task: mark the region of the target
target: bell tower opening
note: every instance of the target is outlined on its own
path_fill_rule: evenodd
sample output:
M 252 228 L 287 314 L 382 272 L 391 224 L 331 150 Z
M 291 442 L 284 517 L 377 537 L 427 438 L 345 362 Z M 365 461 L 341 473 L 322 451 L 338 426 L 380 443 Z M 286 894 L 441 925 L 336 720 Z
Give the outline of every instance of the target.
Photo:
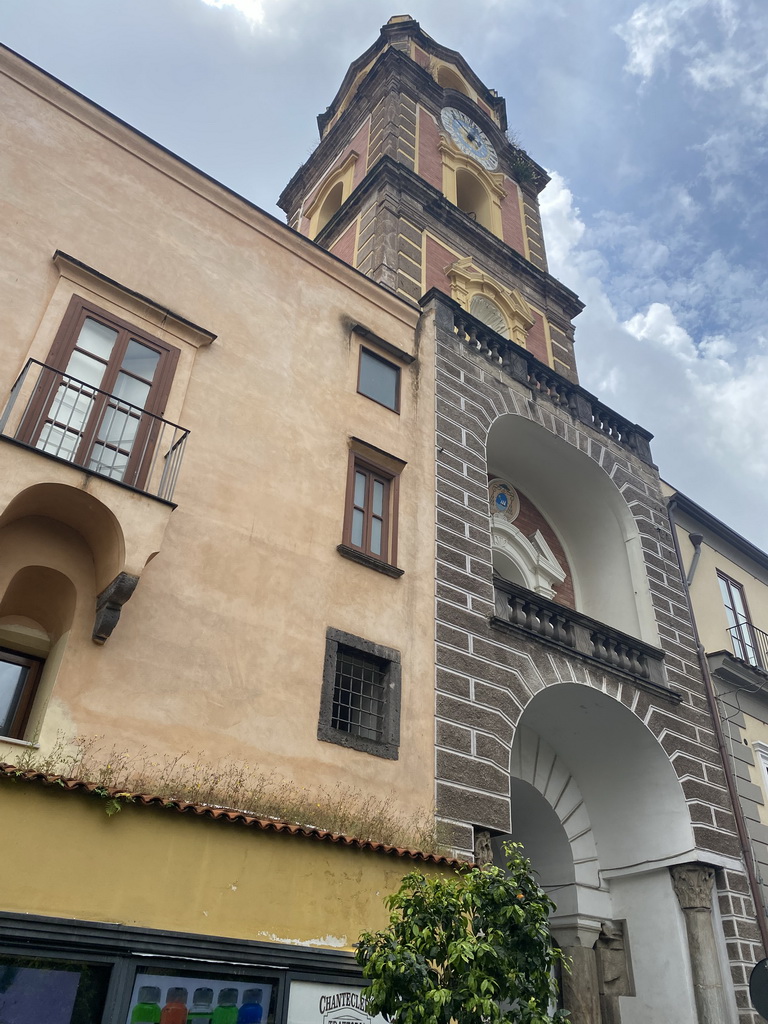
M 485 188 L 478 178 L 468 170 L 459 169 L 456 174 L 456 204 L 461 211 L 488 230 L 492 230 L 491 202 Z

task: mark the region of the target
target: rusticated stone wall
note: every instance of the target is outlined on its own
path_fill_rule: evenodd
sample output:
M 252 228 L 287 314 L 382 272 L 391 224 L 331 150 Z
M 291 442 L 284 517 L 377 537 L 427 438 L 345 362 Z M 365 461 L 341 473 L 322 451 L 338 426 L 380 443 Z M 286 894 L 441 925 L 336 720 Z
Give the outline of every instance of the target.
M 567 411 L 508 376 L 456 336 L 451 308 L 433 293 L 430 302 L 436 320 L 436 797 L 438 814 L 450 831 L 456 848 L 468 854 L 473 850 L 473 825 L 505 832 L 510 830 L 510 751 L 518 723 L 528 703 L 539 689 L 561 682 L 579 682 L 606 693 L 629 709 L 659 741 L 677 774 L 689 808 L 692 828 L 701 857 L 711 853 L 739 859 L 740 849 L 695 648 L 687 603 L 656 471 L 623 446 L 576 420 Z M 531 419 L 593 459 L 618 487 L 635 519 L 640 534 L 660 645 L 664 650 L 668 684 L 683 700 L 644 688 L 628 674 L 601 667 L 523 634 L 503 636 L 491 623 L 494 611 L 485 446 L 490 427 L 499 416 L 512 413 Z M 762 955 L 747 880 L 742 870 L 722 870 L 717 877 L 720 910 L 743 1024 L 753 1020 L 745 987 L 751 967 Z

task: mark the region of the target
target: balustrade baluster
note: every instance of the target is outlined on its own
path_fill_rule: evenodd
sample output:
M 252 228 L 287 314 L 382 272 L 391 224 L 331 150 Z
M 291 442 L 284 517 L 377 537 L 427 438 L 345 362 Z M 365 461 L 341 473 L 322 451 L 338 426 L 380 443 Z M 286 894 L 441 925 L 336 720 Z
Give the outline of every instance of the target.
M 625 671 L 631 671 L 631 662 L 628 656 L 628 649 L 626 645 L 619 642 L 616 646 L 616 653 L 618 660 L 618 666 Z

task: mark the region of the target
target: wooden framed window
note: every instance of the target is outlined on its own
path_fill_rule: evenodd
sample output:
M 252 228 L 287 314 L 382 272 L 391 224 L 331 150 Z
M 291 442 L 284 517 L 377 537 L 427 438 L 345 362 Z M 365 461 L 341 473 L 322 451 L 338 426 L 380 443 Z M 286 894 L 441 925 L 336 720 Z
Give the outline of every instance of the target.
M 366 348 L 361 346 L 360 350 L 357 392 L 398 413 L 400 409 L 400 367 L 378 355 Z
M 358 559 L 374 567 L 384 566 L 393 575 L 401 575 L 401 570 L 395 568 L 397 553 L 397 513 L 399 490 L 399 475 L 394 468 L 395 460 L 390 458 L 386 466 L 369 458 L 354 449 L 350 450 L 343 535 L 343 542 L 339 549 L 343 555 L 359 555 Z
M 0 647 L 0 737 L 23 738 L 32 704 L 42 671 L 43 660 Z
M 742 585 L 718 570 L 717 575 L 728 623 L 728 629 L 733 645 L 734 655 L 738 658 L 753 666 L 762 667 L 756 642 L 755 633 L 749 615 Z
M 73 296 L 18 432 L 18 439 L 44 452 L 141 489 L 148 472 L 179 353 L 176 348 L 136 329 L 133 325 L 84 300 Z

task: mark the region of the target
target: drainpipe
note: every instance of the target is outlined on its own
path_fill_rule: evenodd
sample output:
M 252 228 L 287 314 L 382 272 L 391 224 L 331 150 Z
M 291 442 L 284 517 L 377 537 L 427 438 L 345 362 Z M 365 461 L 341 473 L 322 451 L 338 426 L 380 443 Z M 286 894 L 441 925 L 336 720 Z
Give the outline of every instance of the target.
M 699 560 L 701 552 L 701 545 L 704 537 L 700 534 L 690 533 L 689 539 L 694 548 L 694 553 L 686 580 L 686 584 L 689 589 L 691 587 Z
M 733 807 L 738 836 L 744 860 L 764 952 L 768 955 L 768 921 L 761 891 L 754 867 L 753 855 L 744 813 L 739 797 L 730 755 L 727 749 L 718 707 L 716 694 L 704 648 L 699 635 L 689 590 L 699 553 L 701 541 L 697 545 L 693 538 L 699 535 L 690 535 L 695 548 L 694 558 L 686 583 L 686 597 L 699 663 L 705 683 L 705 688 L 714 728 L 718 748 L 723 763 L 728 791 Z M 682 571 L 683 563 L 676 531 L 676 524 L 674 516 L 675 502 L 674 498 L 669 503 L 668 510 L 674 547 Z

